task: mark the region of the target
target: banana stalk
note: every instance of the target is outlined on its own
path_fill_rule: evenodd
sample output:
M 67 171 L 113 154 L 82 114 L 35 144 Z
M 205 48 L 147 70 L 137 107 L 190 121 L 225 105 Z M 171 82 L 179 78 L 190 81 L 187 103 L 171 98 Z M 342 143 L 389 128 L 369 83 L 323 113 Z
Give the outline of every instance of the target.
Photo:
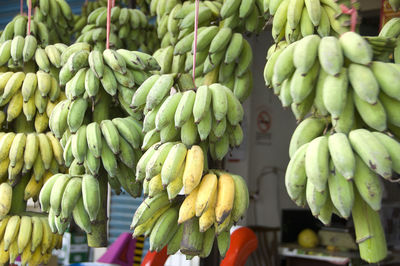
M 98 213 L 97 218 L 92 224 L 92 233 L 87 235 L 88 247 L 107 247 L 107 235 L 108 237 L 107 228 L 107 200 L 108 190 L 108 182 L 107 173 L 103 170 L 99 174 L 98 178 L 100 190 L 100 194 L 104 196 L 101 199 L 101 205 Z
M 352 214 L 354 222 L 356 235 L 356 241 L 359 246 L 359 250 L 361 258 L 369 263 L 376 263 L 384 259 L 387 255 L 387 249 L 384 231 L 383 230 L 379 214 L 378 212 L 373 210 L 362 198 L 357 190 L 358 189 L 354 189 L 355 199 Z
M 10 212 L 8 213 L 13 214 L 20 213 L 25 211 L 26 207 L 26 201 L 24 201 L 24 194 L 25 188 L 28 183 L 30 178 L 29 173 L 27 174 L 21 175 L 20 178 L 19 182 L 13 188 L 13 194 Z
M 179 78 L 177 83 L 179 87 L 182 92 L 189 90 L 191 90 L 196 87 L 195 86 L 193 82 L 193 80 L 190 74 L 182 74 Z

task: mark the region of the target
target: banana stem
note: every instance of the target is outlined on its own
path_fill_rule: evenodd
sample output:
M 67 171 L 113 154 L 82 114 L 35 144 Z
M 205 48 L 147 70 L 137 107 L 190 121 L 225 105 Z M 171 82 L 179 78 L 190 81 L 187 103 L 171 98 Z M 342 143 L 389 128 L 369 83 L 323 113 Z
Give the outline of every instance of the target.
M 100 192 L 102 196 L 101 199 L 101 206 L 96 220 L 92 226 L 92 234 L 87 234 L 88 246 L 91 247 L 107 247 L 108 238 L 107 225 L 107 219 L 108 221 L 107 212 L 107 201 L 108 189 L 107 176 L 104 171 L 103 171 L 98 178 L 100 188 Z
M 26 201 L 24 201 L 24 194 L 25 188 L 29 180 L 29 173 L 27 174 L 21 175 L 20 178 L 19 182 L 13 187 L 12 200 L 10 212 L 10 214 L 14 214 L 24 212 L 26 209 Z
M 354 189 L 355 199 L 353 208 L 352 213 L 355 229 L 357 242 L 359 246 L 359 250 L 361 258 L 369 263 L 376 263 L 384 259 L 387 255 L 387 248 L 386 243 L 385 236 L 380 219 L 378 212 L 373 210 L 362 198 L 357 190 L 358 189 Z
M 193 90 L 195 87 L 195 85 L 191 76 L 189 75 L 191 74 L 182 74 L 178 79 L 178 83 L 180 91 L 184 91 Z

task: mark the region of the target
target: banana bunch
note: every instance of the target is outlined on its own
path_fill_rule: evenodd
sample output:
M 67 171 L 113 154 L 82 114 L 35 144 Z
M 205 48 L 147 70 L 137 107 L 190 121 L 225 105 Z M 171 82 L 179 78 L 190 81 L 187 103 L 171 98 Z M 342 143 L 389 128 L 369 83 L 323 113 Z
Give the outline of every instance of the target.
M 185 145 L 190 146 L 202 141 L 209 139 L 213 146 L 217 160 L 222 160 L 228 151 L 230 145 L 234 147 L 239 146 L 243 139 L 243 133 L 239 123 L 243 120 L 244 112 L 240 102 L 229 88 L 217 83 L 215 83 L 209 86 L 205 85 L 199 87 L 196 91 L 192 90 L 170 93 L 174 82 L 172 76 L 168 75 L 153 75 L 142 84 L 137 90 L 133 96 L 131 106 L 135 110 L 140 109 L 144 109 L 145 115 L 143 123 L 143 131 L 145 133 L 142 149 L 146 150 L 153 144 L 157 142 L 165 143 L 171 141 L 180 140 Z
M 26 186 L 24 192 L 24 200 L 27 201 L 31 198 L 36 203 L 39 199 L 39 194 L 44 184 L 54 175 L 59 173 L 60 172 L 65 172 L 64 169 L 54 168 L 55 169 L 50 169 L 45 171 L 42 178 L 39 179 L 41 180 L 37 180 L 35 175 L 32 173 Z
M 237 29 L 242 32 L 246 31 L 250 33 L 260 33 L 263 29 L 266 23 L 269 18 L 269 14 L 267 12 L 267 7 L 265 3 L 267 1 L 259 0 L 224 0 L 222 6 L 220 10 L 220 15 L 222 19 L 221 23 L 225 27 L 229 27 L 233 29 Z
M 382 36 L 366 36 L 365 38 L 371 46 L 373 50 L 373 56 L 375 60 L 385 62 L 390 62 L 393 57 L 394 50 L 397 46 L 397 42 L 395 38 L 391 38 Z
M 49 116 L 57 103 L 65 99 L 65 94 L 61 90 L 57 80 L 52 75 L 40 70 L 35 73 L 14 72 L 8 71 L 9 72 L 0 73 L 0 79 L 2 95 L 0 99 L 0 106 L 8 106 L 5 110 L 6 121 L 11 122 L 16 119 L 22 114 L 25 116 L 27 122 L 34 121 L 35 130 L 38 134 L 46 131 L 48 127 Z
M 54 43 L 64 43 L 69 44 L 72 34 L 73 17 L 71 9 L 68 3 L 64 0 L 48 0 L 46 1 L 32 1 L 32 9 L 33 9 L 31 21 L 31 33 L 39 39 L 41 44 L 45 46 Z M 28 23 L 28 17 L 25 15 L 18 15 L 13 18 L 13 20 L 7 24 L 0 38 L 0 41 L 9 40 L 16 36 L 20 36 L 24 37 L 27 35 Z
M 133 169 L 136 167 L 136 163 L 142 155 L 140 148 L 142 144 L 143 137 L 142 130 L 142 126 L 140 122 L 131 117 L 124 118 L 115 118 L 111 120 L 104 120 L 99 123 L 93 121 L 87 125 L 81 125 L 75 133 L 69 136 L 66 140 L 63 153 L 66 166 L 70 167 L 74 160 L 79 164 L 86 166 L 89 173 L 96 176 L 99 174 L 101 163 L 111 178 L 119 177 L 119 175 L 126 177 L 125 168 Z M 124 169 L 121 168 L 123 163 Z
M 364 201 L 375 211 L 380 210 L 382 198 L 382 185 L 379 176 L 391 181 L 393 172 L 399 173 L 400 158 L 398 154 L 400 143 L 395 139 L 381 132 L 372 132 L 365 129 L 356 129 L 351 131 L 347 137 L 345 133 L 338 133 L 323 135 L 324 121 L 317 118 L 310 118 L 301 123 L 294 133 L 290 143 L 290 155 L 291 159 L 288 165 L 285 177 L 286 188 L 291 199 L 300 206 L 308 204 L 314 216 L 318 217 L 324 224 L 329 224 L 331 214 L 335 213 L 344 218 L 350 217 L 354 202 L 354 194 L 352 190 L 356 189 Z
M 84 3 L 81 8 L 81 15 L 87 17 L 91 12 L 100 7 L 108 6 L 107 5 L 107 0 L 97 0 L 95 1 L 89 1 Z M 119 5 L 119 1 L 117 0 L 115 2 L 116 5 Z
M 64 0 L 42 0 L 38 1 L 32 1 L 32 7 L 34 10 L 33 20 L 45 23 L 53 34 L 59 38 L 62 42 L 68 44 L 70 41 L 71 34 L 71 30 L 73 25 L 73 14 L 71 8 L 68 3 Z
M 34 265 L 47 264 L 52 255 L 53 249 L 60 249 L 62 246 L 62 240 L 63 236 L 52 232 L 47 217 L 37 213 L 24 213 L 21 215 L 14 215 L 3 218 L 0 222 L 0 263 L 4 265 L 9 263 L 14 264 L 17 257 L 21 255 L 21 261 L 22 265 Z
M 88 1 L 83 4 L 81 8 L 81 15 L 87 17 L 91 12 L 100 7 L 108 6 L 107 5 L 107 0 L 96 0 L 94 1 Z M 127 0 L 116 0 L 114 4 L 120 6 L 122 3 L 126 5 L 130 5 L 129 4 Z
M 334 35 L 340 35 L 348 31 L 350 26 L 350 16 L 342 13 L 340 5 L 333 0 L 277 0 L 263 1 L 268 4 L 267 9 L 269 13 L 273 16 L 272 31 L 272 36 L 276 43 L 284 38 L 289 44 L 309 35 L 317 34 L 322 37 Z
M 40 47 L 40 44 L 36 38 L 32 35 L 24 37 L 18 35 L 12 39 L 3 41 L 0 46 L 0 65 L 4 65 L 11 69 L 23 69 L 25 73 L 32 72 L 36 72 L 36 67 L 41 70 L 47 73 L 50 73 L 58 79 L 58 73 L 61 66 L 61 54 L 67 47 L 65 44 L 59 43 L 52 45 L 46 45 L 44 49 Z
M 1 163 L 0 172 L 1 180 L 4 180 L 8 177 L 9 182 L 13 183 L 18 181 L 19 172 L 25 173 L 32 169 L 36 180 L 39 181 L 43 176 L 47 170 L 51 169 L 55 171 L 60 167 L 58 166 L 64 166 L 63 149 L 60 143 L 51 132 L 43 133 L 17 133 L 10 132 L 6 133 L 1 133 L 0 144 L 0 157 Z
M 147 39 L 153 37 L 153 34 L 147 34 L 146 31 L 153 32 L 144 13 L 138 9 L 122 8 L 118 6 L 114 6 L 111 10 L 111 22 L 110 43 L 110 47 L 114 49 L 125 48 L 129 50 L 138 50 L 141 45 L 146 43 Z M 94 10 L 88 15 L 86 24 L 82 29 L 80 35 L 77 36 L 76 42 L 84 42 L 93 44 L 95 50 L 102 51 L 106 49 L 106 38 L 107 8 L 104 6 Z
M 86 43 L 75 43 L 64 50 L 61 56 L 61 61 L 62 67 L 60 71 L 59 78 L 60 84 L 65 87 L 65 91 L 67 98 L 71 100 L 80 99 L 86 97 L 93 99 L 103 90 L 113 97 L 117 97 L 118 87 L 120 91 L 132 90 L 136 85 L 140 85 L 149 76 L 147 71 L 159 69 L 157 61 L 151 56 L 145 53 L 134 51 L 130 51 L 122 49 L 116 50 L 107 49 L 102 52 L 95 50 L 91 50 L 91 46 Z
M 1 34 L 0 38 L 0 42 L 3 43 L 4 41 L 11 40 L 18 36 L 25 37 L 27 36 L 28 24 L 27 26 L 28 17 L 23 15 L 17 15 L 7 24 Z M 60 42 L 60 40 L 56 38 L 55 34 L 50 34 L 48 26 L 44 23 L 40 21 L 36 21 L 35 19 L 31 19 L 31 34 L 39 39 L 40 43 L 45 46 L 49 44 L 49 43 L 53 43 Z M 57 41 L 54 40 L 57 39 Z
M 210 253 L 216 235 L 221 255 L 224 256 L 229 246 L 229 231 L 233 223 L 237 222 L 246 211 L 248 206 L 249 200 L 247 188 L 246 184 L 242 177 L 217 170 L 211 171 L 203 177 L 193 190 L 188 193 L 185 188 L 186 199 L 184 199 L 180 196 L 171 200 L 168 192 L 163 191 L 151 197 L 146 198 L 136 211 L 132 220 L 131 229 L 134 229 L 133 237 L 144 235 L 150 237 L 150 250 L 160 251 L 164 246 L 168 245 L 168 254 L 174 254 L 179 250 L 183 253 L 189 256 L 199 255 L 201 257 L 207 257 Z
M 99 182 L 94 176 L 87 174 L 82 175 L 70 174 L 55 174 L 44 184 L 39 195 L 39 200 L 42 211 L 48 212 L 48 222 L 53 233 L 63 234 L 68 227 L 73 219 L 78 226 L 84 231 L 89 234 L 92 232 L 92 223 L 96 221 L 97 216 L 101 206 L 101 198 Z
M 184 188 L 185 194 L 189 194 L 200 182 L 204 169 L 207 169 L 207 160 L 206 153 L 201 146 L 195 145 L 188 150 L 184 144 L 179 142 L 169 142 L 164 144 L 156 143 L 145 152 L 138 162 L 136 168 L 136 180 L 143 183 L 143 194 L 147 195 L 151 198 L 160 193 L 167 191 L 168 197 L 171 201 L 177 196 L 180 191 Z
M 219 28 L 216 26 L 205 26 L 199 28 L 198 33 L 195 75 L 197 77 L 202 77 L 213 71 L 217 72 L 215 80 L 230 88 L 241 102 L 245 101 L 251 92 L 252 86 L 252 75 L 250 70 L 253 54 L 249 43 L 243 37 L 241 33 L 235 33 L 229 28 Z M 193 32 L 178 41 L 175 46 L 167 46 L 156 51 L 153 55 L 159 63 L 161 67 L 160 74 L 173 73 L 182 73 L 187 72 L 192 74 L 193 63 L 194 32 Z
M 386 62 L 391 60 L 389 59 L 394 59 L 394 62 L 398 64 L 400 63 L 400 18 L 392 18 L 383 26 L 377 38 L 379 41 L 373 45 L 374 51 L 374 56 L 379 57 L 380 61 L 384 61 Z
M 0 213 L 0 219 L 2 219 L 8 215 L 13 208 L 13 203 L 21 201 L 26 201 L 31 198 L 36 202 L 38 198 L 39 193 L 43 185 L 53 174 L 64 170 L 60 169 L 56 166 L 56 167 L 45 172 L 45 174 L 39 179 L 36 178 L 34 174 L 29 172 L 25 174 L 20 177 L 17 184 L 14 181 L 10 182 L 2 182 L 0 185 L 0 202 L 1 206 Z M 24 190 L 23 199 L 17 198 L 20 196 L 19 192 L 21 185 L 24 186 Z
M 179 1 L 152 0 L 150 4 L 150 15 L 156 15 L 157 31 L 157 37 L 161 42 L 161 47 L 165 47 L 171 45 L 175 45 L 178 40 L 193 32 L 195 6 L 194 2 L 186 1 L 182 3 Z M 208 25 L 216 20 L 219 15 L 219 11 L 221 7 L 221 3 L 214 1 L 203 1 L 199 3 L 199 25 Z M 180 28 L 181 22 L 184 28 Z M 191 24 L 191 27 L 185 24 Z
M 374 61 L 372 48 L 366 40 L 356 33 L 347 32 L 338 39 L 334 37 L 327 37 L 321 38 L 316 35 L 310 35 L 297 42 L 287 45 L 275 46 L 282 48 L 271 53 L 264 70 L 264 75 L 267 86 L 273 87 L 274 93 L 278 95 L 284 107 L 290 106 L 297 120 L 301 120 L 313 109 L 316 114 L 322 116 L 331 116 L 334 130 L 338 132 L 348 133 L 359 115 L 361 124 L 382 132 L 387 128 L 387 124 L 399 125 L 396 119 L 398 114 L 393 111 L 400 106 L 398 101 L 400 90 L 394 85 L 400 78 L 400 65 L 396 64 Z

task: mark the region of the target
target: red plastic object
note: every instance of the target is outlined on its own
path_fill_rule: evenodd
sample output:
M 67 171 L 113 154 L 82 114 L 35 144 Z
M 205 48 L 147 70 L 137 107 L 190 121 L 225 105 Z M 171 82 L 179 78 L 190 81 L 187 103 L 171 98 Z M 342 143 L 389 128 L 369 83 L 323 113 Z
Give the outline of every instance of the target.
M 169 256 L 168 254 L 167 256 L 167 246 L 166 246 L 159 252 L 154 251 L 152 252 L 148 251 L 146 255 L 141 264 L 141 266 L 159 266 L 164 265 Z
M 219 266 L 240 266 L 244 265 L 246 261 L 250 254 L 256 250 L 258 246 L 258 241 L 256 236 L 254 232 L 250 229 L 246 227 L 240 227 L 234 231 L 231 235 L 230 247 L 224 259 Z M 167 251 L 167 247 L 164 247 L 161 252 L 152 252 L 148 251 L 146 255 L 141 264 L 141 266 L 159 266 L 164 265 L 168 258 Z
M 244 265 L 246 261 L 250 254 L 256 250 L 258 246 L 258 241 L 256 236 L 254 232 L 250 229 L 246 227 L 241 227 L 234 231 L 231 235 L 230 247 L 225 257 L 219 266 L 240 266 Z

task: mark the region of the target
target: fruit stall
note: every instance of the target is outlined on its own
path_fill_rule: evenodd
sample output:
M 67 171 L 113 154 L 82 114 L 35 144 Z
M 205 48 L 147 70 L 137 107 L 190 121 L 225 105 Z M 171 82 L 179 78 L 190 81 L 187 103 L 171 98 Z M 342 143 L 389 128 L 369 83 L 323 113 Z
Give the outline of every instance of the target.
M 0 265 L 9 265 L 334 265 L 400 265 L 400 198 L 399 194 L 400 160 L 400 0 L 119 0 L 35 0 L 7 1 L 0 2 L 0 222 Z

